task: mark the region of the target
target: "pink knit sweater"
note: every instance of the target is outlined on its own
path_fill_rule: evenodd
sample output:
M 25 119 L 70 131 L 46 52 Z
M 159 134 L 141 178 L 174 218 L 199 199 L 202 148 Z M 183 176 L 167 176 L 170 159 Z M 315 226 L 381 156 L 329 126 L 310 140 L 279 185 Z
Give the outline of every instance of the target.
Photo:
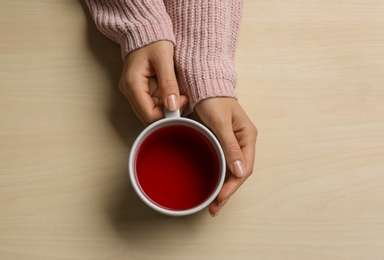
M 108 37 L 120 44 L 123 58 L 131 52 L 150 43 L 161 40 L 168 40 L 173 42 L 175 47 L 175 62 L 180 92 L 189 97 L 189 109 L 187 113 L 193 110 L 194 106 L 200 101 L 212 97 L 224 96 L 229 97 L 235 97 L 236 73 L 234 67 L 235 54 L 241 17 L 242 0 L 86 0 L 92 15 L 99 30 Z

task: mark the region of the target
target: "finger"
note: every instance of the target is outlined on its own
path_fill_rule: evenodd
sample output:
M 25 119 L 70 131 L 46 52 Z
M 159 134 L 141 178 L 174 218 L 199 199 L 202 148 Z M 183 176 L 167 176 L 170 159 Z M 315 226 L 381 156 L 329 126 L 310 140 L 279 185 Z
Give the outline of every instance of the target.
M 246 120 L 244 117 L 238 124 L 235 119 L 234 126 L 235 132 L 234 134 L 239 145 L 244 159 L 245 165 L 245 172 L 244 176 L 240 177 L 235 177 L 234 175 L 230 175 L 226 181 L 216 199 L 209 207 L 209 211 L 212 216 L 216 216 L 222 208 L 230 198 L 246 180 L 252 173 L 254 164 L 256 147 L 257 129 L 250 120 Z
M 145 126 L 149 124 L 145 123 L 143 119 L 142 120 L 142 116 L 141 113 L 137 110 L 136 106 L 133 101 L 132 99 L 131 101 L 129 97 L 128 99 L 128 97 L 124 92 L 122 89 L 123 94 L 127 97 L 127 101 L 128 100 L 130 104 L 132 109 L 136 115 L 143 125 L 145 125 Z
M 187 108 L 188 102 L 188 97 L 184 95 L 180 95 L 179 102 L 180 113 L 181 115 L 186 108 Z
M 129 87 L 123 83 L 120 84 L 120 89 L 125 96 L 126 96 L 134 110 L 142 122 L 147 125 L 163 117 L 163 113 L 162 109 L 160 109 L 152 98 L 149 93 L 148 79 L 142 79 L 140 80 L 132 80 L 134 85 Z
M 241 148 L 244 158 L 246 175 L 250 175 L 253 171 L 254 164 L 255 160 L 256 149 L 257 129 L 252 125 L 249 127 L 253 128 L 248 131 L 242 131 L 238 133 L 234 133 L 239 141 L 239 144 Z
M 228 179 L 224 184 L 217 197 L 219 204 L 221 204 L 229 199 L 239 188 L 246 180 L 249 176 L 246 175 L 240 178 L 239 178 L 235 176 L 231 175 Z
M 222 208 L 228 201 L 231 197 L 245 181 L 248 177 L 249 176 L 245 176 L 241 178 L 239 178 L 233 175 L 231 175 L 228 179 L 224 184 L 221 190 L 216 198 L 209 206 L 209 213 L 213 216 L 217 216 L 219 212 Z
M 209 206 L 208 210 L 210 214 L 212 217 L 216 217 L 218 214 L 221 208 L 217 200 L 217 197 Z
M 212 216 L 216 216 L 220 210 L 238 188 L 244 182 L 246 178 L 246 173 L 244 167 L 244 157 L 241 148 L 235 135 L 232 128 L 231 122 L 222 124 L 224 126 L 219 127 L 220 131 L 215 131 L 216 127 L 212 129 L 216 134 L 223 148 L 224 153 L 227 163 L 227 165 L 232 174 L 228 178 L 215 200 L 211 203 L 209 207 L 209 211 Z
M 148 81 L 149 85 L 149 93 L 152 97 L 156 96 L 154 97 L 160 98 L 160 93 L 158 89 L 158 86 L 157 79 L 153 77 L 150 77 Z
M 157 105 L 157 106 L 162 105 L 163 105 L 160 99 L 160 91 L 158 85 L 157 79 L 152 77 L 150 79 L 149 77 L 149 82 L 150 94 Z M 184 95 L 180 95 L 179 100 L 179 104 L 180 114 L 184 113 L 183 112 L 183 111 L 188 103 L 188 97 Z
M 238 177 L 242 177 L 245 175 L 244 160 L 242 151 L 237 139 L 234 133 L 231 122 L 230 121 L 220 125 L 216 125 L 212 130 L 217 136 L 222 146 L 226 160 L 228 168 L 230 169 L 231 173 Z
M 211 216 L 213 217 L 217 216 L 222 208 L 227 202 L 230 198 L 229 196 L 227 199 L 222 201 L 223 202 L 219 202 L 217 198 L 210 204 L 208 209 Z
M 246 115 L 244 111 L 241 115 L 234 115 L 235 121 L 234 119 L 233 126 L 235 135 L 241 148 L 244 160 L 244 164 L 246 175 L 250 175 L 253 171 L 256 149 L 256 142 L 258 133 L 257 129 L 250 119 Z
M 149 79 L 149 93 L 153 100 L 156 106 L 160 106 L 161 105 L 160 94 L 158 87 L 157 79 L 152 77 L 150 78 Z
M 143 118 L 142 120 L 142 115 L 140 113 L 132 103 L 131 106 L 131 107 L 134 112 L 137 116 L 138 118 L 144 126 L 150 125 L 148 123 L 144 122 Z

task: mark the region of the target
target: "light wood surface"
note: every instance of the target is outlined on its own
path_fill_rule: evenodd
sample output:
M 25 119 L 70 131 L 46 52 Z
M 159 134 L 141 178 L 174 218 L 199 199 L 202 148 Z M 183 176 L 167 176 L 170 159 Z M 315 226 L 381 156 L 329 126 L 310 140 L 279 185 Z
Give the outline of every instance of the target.
M 0 1 L 0 259 L 384 259 L 384 1 L 369 0 L 329 1 L 302 0 L 294 1 L 272 1 L 246 0 L 236 65 L 239 77 L 238 92 L 239 100 L 259 130 L 255 170 L 253 175 L 227 204 L 218 217 L 212 219 L 206 211 L 186 218 L 163 217 L 146 207 L 133 192 L 127 175 L 127 159 L 133 140 L 143 128 L 117 88 L 122 63 L 118 46 L 102 36 L 95 27 L 83 2 L 73 0 L 42 1 L 38 0 Z

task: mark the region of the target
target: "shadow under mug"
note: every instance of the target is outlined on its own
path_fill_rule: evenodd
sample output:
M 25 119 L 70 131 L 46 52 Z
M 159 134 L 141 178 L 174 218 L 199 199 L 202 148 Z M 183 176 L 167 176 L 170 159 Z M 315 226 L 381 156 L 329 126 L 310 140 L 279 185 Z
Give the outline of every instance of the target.
M 132 146 L 128 163 L 130 179 L 133 187 L 138 196 L 151 208 L 166 215 L 175 216 L 183 216 L 195 213 L 205 208 L 216 198 L 224 183 L 226 168 L 225 157 L 220 143 L 210 130 L 203 125 L 191 119 L 181 117 L 178 110 L 174 112 L 165 111 L 165 118 L 151 124 L 140 133 Z

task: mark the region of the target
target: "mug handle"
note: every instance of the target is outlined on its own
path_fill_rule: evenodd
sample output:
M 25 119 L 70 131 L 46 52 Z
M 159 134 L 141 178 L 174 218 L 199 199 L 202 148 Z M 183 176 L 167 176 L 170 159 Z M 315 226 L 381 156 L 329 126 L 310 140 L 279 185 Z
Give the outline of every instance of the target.
M 176 111 L 170 111 L 166 109 L 164 109 L 165 118 L 179 118 L 180 116 L 180 112 L 178 108 Z

